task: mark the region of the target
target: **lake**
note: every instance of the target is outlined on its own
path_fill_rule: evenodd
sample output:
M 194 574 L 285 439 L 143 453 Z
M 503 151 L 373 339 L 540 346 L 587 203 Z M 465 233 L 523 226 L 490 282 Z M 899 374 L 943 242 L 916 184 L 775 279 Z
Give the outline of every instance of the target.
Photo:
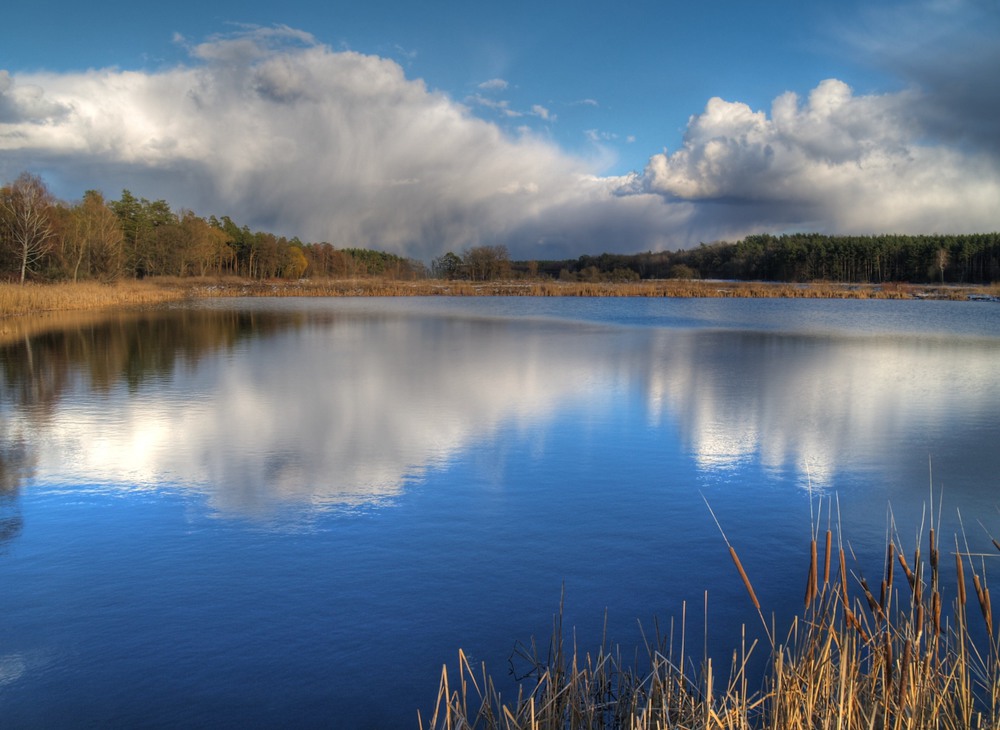
M 1000 306 L 980 302 L 679 299 L 218 299 L 58 326 L 0 347 L 0 721 L 4 727 L 416 727 L 418 709 L 427 723 L 444 663 L 454 670 L 459 647 L 504 685 L 515 641 L 547 640 L 564 592 L 564 621 L 583 650 L 597 649 L 604 629 L 630 653 L 652 627 L 686 611 L 691 642 L 724 659 L 757 619 L 709 507 L 743 560 L 767 616 L 782 626 L 802 607 L 811 525 L 838 521 L 862 571 L 880 577 L 889 519 L 911 549 L 933 505 L 946 549 L 963 521 L 970 550 L 986 551 L 1000 530 Z

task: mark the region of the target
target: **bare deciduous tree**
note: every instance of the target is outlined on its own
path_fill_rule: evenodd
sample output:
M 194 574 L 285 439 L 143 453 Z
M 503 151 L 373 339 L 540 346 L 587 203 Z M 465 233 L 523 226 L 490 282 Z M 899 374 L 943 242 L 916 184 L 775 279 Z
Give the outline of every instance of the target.
M 47 252 L 54 240 L 55 235 L 50 216 L 50 209 L 53 203 L 52 196 L 39 176 L 24 172 L 11 184 L 0 189 L 0 216 L 2 223 L 0 239 L 15 255 L 19 263 L 20 283 L 24 283 L 27 274 Z
M 123 272 L 123 244 L 124 238 L 120 222 L 105 202 L 101 192 L 89 190 L 85 193 L 83 201 L 71 210 L 69 226 L 63 236 L 63 249 L 71 269 L 73 281 L 77 281 L 82 271 L 84 276 L 97 275 L 109 280 L 116 280 Z
M 506 246 L 500 245 L 482 245 L 470 249 L 463 255 L 463 262 L 470 278 L 474 281 L 486 281 L 505 278 L 510 274 L 510 258 Z

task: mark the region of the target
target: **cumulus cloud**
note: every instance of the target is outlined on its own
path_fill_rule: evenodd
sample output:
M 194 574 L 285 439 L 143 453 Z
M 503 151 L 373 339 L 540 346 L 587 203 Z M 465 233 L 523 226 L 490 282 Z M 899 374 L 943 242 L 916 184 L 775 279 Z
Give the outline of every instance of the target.
M 925 94 L 912 90 L 880 95 L 858 96 L 842 81 L 827 79 L 812 90 L 805 102 L 789 91 L 774 100 L 770 116 L 741 103 L 712 98 L 702 113 L 690 119 L 681 149 L 652 156 L 643 174 L 633 179 L 628 189 L 659 193 L 668 199 L 695 202 L 707 228 L 714 224 L 723 233 L 760 227 L 774 229 L 793 227 L 840 232 L 952 232 L 992 230 L 998 225 L 997 202 L 1000 198 L 1000 171 L 995 160 L 948 146 L 927 143 L 927 127 L 921 124 L 919 111 L 926 102 Z
M 609 157 L 576 158 L 525 127 L 510 133 L 474 112 L 555 120 L 547 106 L 518 110 L 488 94 L 506 88 L 504 79 L 483 81 L 479 93 L 461 103 L 409 77 L 395 60 L 348 51 L 333 51 L 302 30 L 252 27 L 194 44 L 178 39 L 191 55 L 187 64 L 155 71 L 105 69 L 74 73 L 0 74 L 0 179 L 13 179 L 24 168 L 41 174 L 60 191 L 100 188 L 113 197 L 122 188 L 204 214 L 228 215 L 252 228 L 345 246 L 373 247 L 423 259 L 481 244 L 504 244 L 518 258 L 550 258 L 591 253 L 674 248 L 761 231 L 910 232 L 996 230 L 1000 188 L 1000 154 L 992 154 L 987 132 L 967 131 L 944 115 L 944 82 L 885 94 L 857 95 L 840 80 L 823 80 L 804 100 L 789 92 L 776 99 L 769 113 L 715 97 L 690 121 L 681 147 L 652 156 L 645 170 L 618 178 L 599 175 Z M 601 132 L 593 131 L 590 146 L 603 149 Z
M 585 240 L 583 222 L 600 209 L 608 227 L 618 218 L 639 216 L 645 221 L 639 236 L 624 244 L 630 250 L 664 247 L 671 210 L 653 195 L 626 204 L 581 161 L 529 133 L 513 137 L 471 113 L 469 108 L 406 77 L 402 68 L 392 60 L 351 52 L 335 52 L 297 30 L 278 28 L 246 31 L 193 46 L 191 64 L 155 72 L 100 70 L 68 74 L 36 74 L 17 79 L 17 83 L 38 88 L 51 110 L 43 124 L 14 119 L 0 127 L 0 173 L 10 177 L 25 166 L 83 190 L 104 185 L 110 195 L 126 185 L 136 193 L 207 214 L 228 215 L 252 227 L 342 246 L 368 246 L 424 258 L 485 243 L 505 243 L 516 256 L 538 257 L 555 231 L 560 241 Z
M 33 85 L 17 85 L 7 70 L 0 70 L 0 124 L 34 124 L 46 122 L 57 122 L 69 112 L 68 107 L 46 97 L 43 88 Z

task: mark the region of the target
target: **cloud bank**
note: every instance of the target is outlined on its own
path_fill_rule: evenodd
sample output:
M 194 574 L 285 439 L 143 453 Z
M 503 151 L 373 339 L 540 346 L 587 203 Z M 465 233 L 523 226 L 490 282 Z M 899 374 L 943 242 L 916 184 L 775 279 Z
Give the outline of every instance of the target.
M 381 57 L 331 49 L 303 31 L 281 27 L 247 29 L 190 46 L 188 64 L 157 71 L 98 70 L 76 73 L 9 74 L 0 70 L 0 177 L 11 180 L 24 168 L 41 174 L 60 192 L 100 188 L 114 198 L 122 187 L 204 214 L 228 215 L 255 228 L 343 246 L 374 247 L 424 259 L 479 244 L 506 244 L 518 258 L 548 258 L 600 252 L 671 249 L 758 231 L 913 232 L 995 230 L 1000 224 L 1000 152 L 995 137 L 972 128 L 967 135 L 943 112 L 946 84 L 934 82 L 921 89 L 917 71 L 908 90 L 880 95 L 856 95 L 843 81 L 823 80 L 803 101 L 790 91 L 774 101 L 769 115 L 739 102 L 712 98 L 702 113 L 692 116 L 680 148 L 653 155 L 645 169 L 623 177 L 601 176 L 598 161 L 577 158 L 527 131 L 515 137 L 475 115 L 474 109 L 407 77 L 399 64 Z M 502 88 L 499 79 L 484 82 L 484 90 Z
M 790 91 L 775 99 L 769 116 L 740 103 L 711 98 L 702 114 L 691 118 L 680 150 L 653 156 L 643 174 L 635 178 L 633 189 L 661 194 L 668 200 L 699 201 L 694 214 L 700 227 L 710 227 L 713 220 L 725 219 L 733 232 L 761 227 L 781 230 L 795 227 L 847 233 L 892 232 L 969 232 L 995 229 L 1000 221 L 997 212 L 1000 199 L 1000 177 L 996 157 L 967 153 L 956 147 L 921 143 L 925 131 L 914 111 L 919 110 L 923 99 L 915 90 L 883 95 L 856 96 L 844 82 L 832 79 L 821 82 L 804 102 Z

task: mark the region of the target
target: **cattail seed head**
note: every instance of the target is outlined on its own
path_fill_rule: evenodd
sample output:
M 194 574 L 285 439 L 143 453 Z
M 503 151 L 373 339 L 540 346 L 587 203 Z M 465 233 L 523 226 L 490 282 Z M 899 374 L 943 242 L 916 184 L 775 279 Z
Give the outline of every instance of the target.
M 960 554 L 956 552 L 955 556 L 956 564 L 958 595 L 959 602 L 961 606 L 965 606 L 966 602 L 966 590 L 962 558 Z
M 823 581 L 825 586 L 829 584 L 831 554 L 832 534 L 831 530 L 827 530 L 825 537 L 824 569 L 824 576 Z

